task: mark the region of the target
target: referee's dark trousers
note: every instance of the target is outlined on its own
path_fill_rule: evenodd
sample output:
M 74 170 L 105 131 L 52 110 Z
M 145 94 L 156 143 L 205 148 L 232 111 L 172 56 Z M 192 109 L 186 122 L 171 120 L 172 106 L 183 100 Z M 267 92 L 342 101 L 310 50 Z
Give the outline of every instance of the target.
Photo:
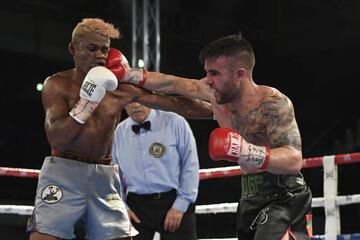
M 164 231 L 164 223 L 167 212 L 172 206 L 176 198 L 176 190 L 172 190 L 167 192 L 150 194 L 141 195 L 129 192 L 126 201 L 131 210 L 137 215 L 141 222 L 139 224 L 132 222 L 139 234 L 132 239 L 137 240 L 153 240 L 155 232 L 159 232 L 161 236 L 161 240 L 197 240 L 196 225 L 195 204 L 190 204 L 181 221 L 180 227 L 174 232 Z

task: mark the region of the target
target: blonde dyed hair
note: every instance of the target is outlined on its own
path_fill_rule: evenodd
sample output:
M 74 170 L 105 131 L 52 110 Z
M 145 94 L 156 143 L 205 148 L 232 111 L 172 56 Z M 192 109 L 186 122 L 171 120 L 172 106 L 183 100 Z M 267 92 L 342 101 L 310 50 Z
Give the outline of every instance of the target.
M 83 18 L 82 21 L 77 24 L 72 33 L 72 43 L 77 43 L 81 37 L 83 37 L 86 33 L 93 32 L 100 34 L 111 39 L 116 39 L 120 38 L 120 33 L 118 29 L 114 27 L 114 25 L 110 23 L 105 22 L 103 19 L 97 18 Z

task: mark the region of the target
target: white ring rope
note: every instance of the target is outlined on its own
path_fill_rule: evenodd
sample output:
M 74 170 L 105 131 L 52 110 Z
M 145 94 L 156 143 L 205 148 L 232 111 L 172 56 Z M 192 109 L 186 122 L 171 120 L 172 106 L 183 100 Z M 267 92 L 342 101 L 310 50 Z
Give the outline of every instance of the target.
M 196 206 L 196 214 L 206 214 L 229 213 L 236 213 L 238 202 L 232 203 L 222 203 L 218 204 L 200 205 Z M 28 215 L 32 215 L 33 206 L 17 205 L 0 205 L 0 214 L 9 214 Z M 360 194 L 351 195 L 339 196 L 336 197 L 336 202 L 337 206 L 354 204 L 360 203 Z M 313 198 L 312 203 L 312 208 L 324 207 L 324 198 Z
M 236 213 L 238 204 L 237 202 L 235 203 L 224 203 L 216 204 L 204 205 L 200 205 L 196 207 L 196 212 L 197 214 L 222 213 Z M 346 205 L 360 203 L 360 194 L 356 194 L 354 195 L 337 196 L 336 199 L 336 203 L 338 206 L 342 205 Z M 312 207 L 315 208 L 320 207 L 324 207 L 324 198 L 313 198 L 312 203 Z

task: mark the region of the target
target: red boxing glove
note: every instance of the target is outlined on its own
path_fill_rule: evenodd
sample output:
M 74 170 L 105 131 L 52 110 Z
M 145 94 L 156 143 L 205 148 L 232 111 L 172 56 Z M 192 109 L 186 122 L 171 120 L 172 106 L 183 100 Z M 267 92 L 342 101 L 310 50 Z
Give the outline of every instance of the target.
M 235 162 L 260 169 L 266 169 L 268 165 L 270 149 L 264 146 L 257 146 L 247 142 L 238 132 L 232 129 L 222 128 L 217 128 L 211 132 L 209 139 L 209 152 L 210 156 L 214 161 L 223 160 L 227 160 Z
M 130 70 L 130 66 L 125 56 L 118 50 L 114 48 L 110 48 L 108 53 L 107 64 L 106 62 L 106 67 L 113 72 L 119 81 L 121 81 L 124 76 L 126 72 Z
M 118 50 L 114 48 L 110 48 L 108 55 L 106 66 L 106 67 L 112 71 L 120 82 L 126 82 L 141 86 L 145 83 L 146 79 L 146 71 L 143 69 L 132 69 L 129 64 L 125 56 Z

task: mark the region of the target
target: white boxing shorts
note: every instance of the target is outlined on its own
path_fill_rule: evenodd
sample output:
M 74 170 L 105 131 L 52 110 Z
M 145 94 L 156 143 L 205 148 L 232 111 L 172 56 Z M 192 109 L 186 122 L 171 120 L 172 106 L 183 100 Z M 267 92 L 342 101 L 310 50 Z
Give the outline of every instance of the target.
M 127 211 L 121 197 L 121 189 L 118 165 L 109 165 L 93 164 L 57 157 L 46 157 L 42 166 L 39 177 L 33 214 L 28 223 L 27 231 L 31 232 L 35 231 L 64 239 L 71 239 L 75 237 L 74 232 L 75 223 L 80 219 L 84 222 L 86 230 L 86 238 L 93 240 L 102 240 L 134 236 L 138 233 L 133 227 L 128 217 Z

